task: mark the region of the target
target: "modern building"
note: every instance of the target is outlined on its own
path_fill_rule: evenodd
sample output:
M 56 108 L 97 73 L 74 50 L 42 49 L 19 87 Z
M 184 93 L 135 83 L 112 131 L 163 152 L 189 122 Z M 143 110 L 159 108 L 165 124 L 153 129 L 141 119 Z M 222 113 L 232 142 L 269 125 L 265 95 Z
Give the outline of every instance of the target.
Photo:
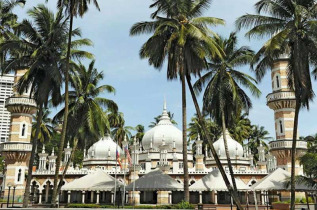
M 6 75 L 0 76 L 0 142 L 4 142 L 8 141 L 9 136 L 10 124 L 10 119 L 11 115 L 10 113 L 5 106 L 5 103 L 6 99 L 13 95 L 13 91 L 14 79 L 14 75 L 8 75 L 10 74 Z

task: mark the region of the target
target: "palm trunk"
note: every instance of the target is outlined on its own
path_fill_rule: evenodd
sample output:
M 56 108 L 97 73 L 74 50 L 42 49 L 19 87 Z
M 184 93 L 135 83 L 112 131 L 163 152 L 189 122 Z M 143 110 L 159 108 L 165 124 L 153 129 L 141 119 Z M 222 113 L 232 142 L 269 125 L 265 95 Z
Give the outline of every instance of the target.
M 72 37 L 73 19 L 73 0 L 71 0 L 70 11 L 70 22 L 68 38 L 68 45 L 66 61 L 66 68 L 64 73 L 65 75 L 65 99 L 64 118 L 62 130 L 60 143 L 58 152 L 57 156 L 55 173 L 54 180 L 54 185 L 52 199 L 51 203 L 52 207 L 56 207 L 56 200 L 58 193 L 58 184 L 59 170 L 62 157 L 63 151 L 66 135 L 67 128 L 68 112 L 69 94 L 68 89 L 69 89 L 68 85 L 69 81 L 69 73 L 68 75 L 70 64 L 69 66 L 70 60 L 71 41 Z
M 225 134 L 226 132 L 226 127 L 225 118 L 224 109 L 222 112 L 222 128 L 224 144 L 226 156 L 228 164 L 229 170 L 230 175 L 232 180 L 233 188 L 236 194 L 237 192 L 236 182 L 235 182 L 233 169 L 230 156 L 229 152 L 228 147 L 227 139 Z
M 293 134 L 292 146 L 291 155 L 291 210 L 295 210 L 295 171 L 296 153 L 297 134 L 298 124 L 298 120 L 300 105 L 299 101 L 296 98 L 295 113 L 294 121 Z
M 34 138 L 32 142 L 32 147 L 31 156 L 29 162 L 28 169 L 28 173 L 26 185 L 23 202 L 23 208 L 27 208 L 28 206 L 30 195 L 30 190 L 32 177 L 33 167 L 33 163 L 35 158 L 37 145 L 38 137 L 42 120 L 43 112 L 43 105 L 39 105 L 39 110 L 37 118 L 36 130 Z
M 78 141 L 79 140 L 75 139 L 74 142 L 71 154 L 67 162 L 62 175 L 60 178 L 58 185 L 58 191 L 59 193 L 63 185 L 63 181 L 64 179 L 70 164 L 71 160 L 73 159 L 74 153 L 77 147 Z
M 213 142 L 208 130 L 207 131 L 207 127 L 201 113 L 198 102 L 191 83 L 189 75 L 186 75 L 187 81 L 191 94 L 195 107 L 196 111 L 202 130 L 203 137 L 207 139 L 212 154 L 216 162 L 218 168 L 222 176 L 228 190 L 237 206 L 238 209 L 243 210 L 243 208 L 238 197 L 235 193 L 224 170 L 217 153 L 213 145 Z
M 187 129 L 186 102 L 186 89 L 185 76 L 183 72 L 182 72 L 181 76 L 182 90 L 182 118 L 183 138 L 183 157 L 184 177 L 184 201 L 189 202 L 189 182 L 188 167 L 187 140 Z

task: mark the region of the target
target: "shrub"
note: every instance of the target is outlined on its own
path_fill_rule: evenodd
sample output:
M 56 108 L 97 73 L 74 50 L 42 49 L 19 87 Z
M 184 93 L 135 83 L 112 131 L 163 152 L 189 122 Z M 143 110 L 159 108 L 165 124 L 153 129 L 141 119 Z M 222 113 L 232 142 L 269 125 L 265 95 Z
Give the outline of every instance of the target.
M 66 208 L 100 208 L 100 205 L 96 204 L 77 204 L 73 203 L 72 204 L 68 204 L 67 203 Z
M 195 209 L 194 205 L 190 204 L 189 202 L 182 201 L 176 205 L 174 206 L 178 209 Z

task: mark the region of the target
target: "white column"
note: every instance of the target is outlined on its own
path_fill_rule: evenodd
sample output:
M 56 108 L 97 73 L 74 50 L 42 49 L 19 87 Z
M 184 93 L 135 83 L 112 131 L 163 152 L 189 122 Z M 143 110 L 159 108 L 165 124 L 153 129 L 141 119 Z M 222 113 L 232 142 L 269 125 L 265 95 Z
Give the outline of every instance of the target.
M 71 201 L 71 191 L 67 191 L 67 203 L 70 203 Z
M 169 204 L 172 204 L 172 192 L 169 192 Z
M 94 191 L 91 191 L 91 203 L 93 203 L 94 197 Z
M 82 191 L 82 202 L 84 205 L 85 201 L 85 191 Z
M 202 203 L 202 191 L 199 191 L 199 203 Z
M 218 194 L 216 190 L 214 194 L 215 198 L 214 196 L 215 202 L 215 204 L 218 204 L 217 194 Z
M 39 204 L 42 204 L 42 192 L 39 192 Z
M 99 204 L 99 191 L 97 191 L 96 194 L 96 204 Z
M 111 192 L 111 203 L 114 203 L 114 194 L 115 193 Z
M 262 205 L 265 205 L 265 195 L 264 191 L 261 191 L 261 197 Z
M 48 200 L 49 189 L 49 185 L 47 182 L 46 184 L 46 190 L 45 201 L 47 204 Z

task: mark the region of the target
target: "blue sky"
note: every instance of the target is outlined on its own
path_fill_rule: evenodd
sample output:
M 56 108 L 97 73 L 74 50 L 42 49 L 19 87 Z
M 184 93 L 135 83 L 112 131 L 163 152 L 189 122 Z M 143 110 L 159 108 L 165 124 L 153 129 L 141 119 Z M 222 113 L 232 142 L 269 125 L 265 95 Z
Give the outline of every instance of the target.
M 139 124 L 145 125 L 146 129 L 155 116 L 161 114 L 164 97 L 166 97 L 168 109 L 174 114 L 175 120 L 179 123 L 178 127 L 181 128 L 181 86 L 179 81 L 166 81 L 166 68 L 163 68 L 159 71 L 148 65 L 147 61 L 140 59 L 138 53 L 141 46 L 149 36 L 144 35 L 137 37 L 129 37 L 129 28 L 135 23 L 141 21 L 148 20 L 152 10 L 148 8 L 152 1 L 148 0 L 117 0 L 113 1 L 103 0 L 99 0 L 101 11 L 99 12 L 92 7 L 83 19 L 75 19 L 75 26 L 81 28 L 83 33 L 83 37 L 91 39 L 94 43 L 93 47 L 87 49 L 95 55 L 96 61 L 95 65 L 98 69 L 103 71 L 105 76 L 103 83 L 113 85 L 116 89 L 116 95 L 112 96 L 106 95 L 106 97 L 112 98 L 119 106 L 120 111 L 124 113 L 127 125 L 132 126 Z M 246 13 L 254 13 L 253 5 L 257 0 L 214 0 L 209 10 L 205 11 L 204 16 L 211 16 L 221 18 L 226 21 L 226 25 L 212 29 L 225 37 L 235 30 L 234 22 L 236 18 Z M 250 113 L 250 118 L 253 124 L 257 124 L 263 126 L 270 132 L 270 136 L 275 137 L 273 111 L 266 106 L 266 95 L 271 92 L 270 78 L 268 73 L 259 85 L 262 95 L 260 98 L 253 98 L 253 108 Z M 304 110 L 300 113 L 299 126 L 299 131 L 300 135 L 309 135 L 317 132 L 317 123 L 315 123 L 317 114 L 317 102 L 311 104 L 311 108 L 309 112 Z M 254 50 L 258 50 L 264 40 L 249 40 L 244 37 L 244 31 L 238 33 L 239 41 L 239 45 L 248 45 Z M 27 3 L 23 9 L 18 8 L 14 11 L 19 15 L 20 20 L 27 17 L 26 12 L 28 9 L 40 3 L 45 3 L 45 0 L 27 0 Z M 189 93 L 187 98 L 188 110 L 188 123 L 195 112 Z M 56 6 L 56 0 L 49 0 L 48 6 L 54 10 Z M 241 69 L 252 75 L 247 66 Z M 316 86 L 317 82 L 314 79 L 314 90 L 317 92 Z

